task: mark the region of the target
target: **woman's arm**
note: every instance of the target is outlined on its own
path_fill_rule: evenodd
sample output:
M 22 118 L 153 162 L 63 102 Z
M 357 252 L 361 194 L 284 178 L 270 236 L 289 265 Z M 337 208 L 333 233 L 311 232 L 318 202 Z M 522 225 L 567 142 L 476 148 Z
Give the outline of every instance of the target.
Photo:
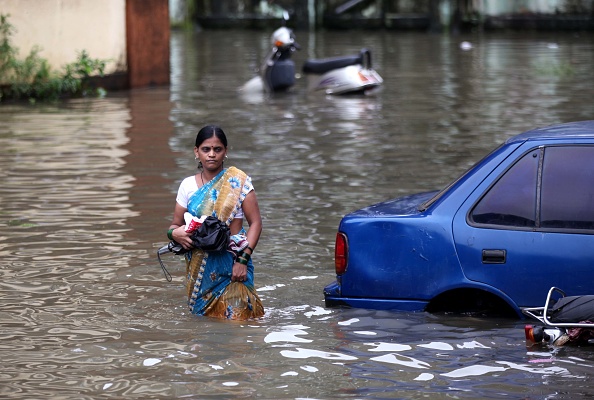
M 247 233 L 247 239 L 251 248 L 255 249 L 259 240 L 262 230 L 262 221 L 258 203 L 255 191 L 251 191 L 246 197 L 244 201 L 242 206 L 245 217 L 249 226 Z
M 192 241 L 189 234 L 185 232 L 185 228 L 184 213 L 188 210 L 176 202 L 174 211 L 174 215 L 169 229 L 173 229 L 172 235 L 173 239 L 180 244 L 186 249 L 192 248 Z
M 244 200 L 242 206 L 243 212 L 249 226 L 247 233 L 247 240 L 251 249 L 245 249 L 244 252 L 251 255 L 252 252 L 255 248 L 259 240 L 262 230 L 262 221 L 256 195 L 254 191 L 250 191 Z M 233 270 L 231 280 L 234 281 L 245 281 L 247 274 L 247 266 L 236 261 L 233 266 Z

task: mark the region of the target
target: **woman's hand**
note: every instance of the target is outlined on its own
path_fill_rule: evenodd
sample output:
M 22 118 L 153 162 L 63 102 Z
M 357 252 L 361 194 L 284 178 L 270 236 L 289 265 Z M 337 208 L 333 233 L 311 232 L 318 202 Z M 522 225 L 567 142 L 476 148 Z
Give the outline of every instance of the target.
M 232 274 L 231 281 L 234 282 L 245 282 L 247 279 L 247 265 L 242 264 L 236 261 L 233 265 L 232 270 Z
M 192 241 L 189 233 L 185 231 L 185 225 L 183 225 L 173 230 L 172 235 L 173 239 L 178 243 L 185 249 L 189 249 L 193 248 L 193 243 Z
M 175 206 L 173 219 L 169 228 L 174 229 L 171 235 L 175 241 L 181 245 L 184 249 L 188 250 L 193 248 L 193 244 L 189 234 L 185 231 L 186 225 L 185 227 L 184 213 L 188 210 L 176 202 Z

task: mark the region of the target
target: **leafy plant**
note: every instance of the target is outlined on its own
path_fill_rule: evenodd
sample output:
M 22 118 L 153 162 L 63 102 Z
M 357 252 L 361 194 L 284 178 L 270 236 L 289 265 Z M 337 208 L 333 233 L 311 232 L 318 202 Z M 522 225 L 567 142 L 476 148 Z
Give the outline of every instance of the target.
M 55 100 L 68 96 L 79 96 L 100 95 L 104 93 L 104 89 L 92 87 L 89 78 L 95 75 L 103 76 L 107 60 L 92 59 L 84 49 L 79 53 L 76 61 L 64 66 L 62 72 L 53 71 L 47 60 L 39 56 L 40 48 L 35 46 L 23 60 L 18 60 L 18 49 L 12 45 L 10 38 L 14 31 L 14 27 L 8 21 L 9 15 L 0 14 L 0 102 L 6 99 L 26 99 L 32 102 L 39 100 Z
M 87 52 L 83 49 L 78 55 L 77 61 L 66 65 L 64 68 L 65 71 L 62 77 L 64 84 L 64 90 L 74 94 L 82 94 L 83 96 L 100 94 L 102 89 L 96 89 L 89 84 L 88 78 L 95 74 L 103 76 L 107 61 L 105 60 L 94 59 L 90 58 Z
M 8 16 L 0 14 L 0 77 L 3 77 L 11 67 L 11 62 L 14 57 L 15 49 L 11 45 L 9 37 L 12 33 L 14 28 L 12 26 L 8 21 Z
M 542 64 L 534 65 L 535 72 L 540 75 L 551 76 L 561 78 L 574 76 L 576 73 L 575 69 L 570 63 L 566 62 L 562 62 L 560 63 L 554 63 Z

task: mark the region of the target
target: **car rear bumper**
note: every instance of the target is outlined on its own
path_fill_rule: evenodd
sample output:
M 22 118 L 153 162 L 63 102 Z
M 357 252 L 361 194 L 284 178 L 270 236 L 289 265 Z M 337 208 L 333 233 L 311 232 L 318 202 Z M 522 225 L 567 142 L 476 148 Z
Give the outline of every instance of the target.
M 428 301 L 408 300 L 392 300 L 368 298 L 355 298 L 342 296 L 340 292 L 340 287 L 337 281 L 325 286 L 324 291 L 325 303 L 326 307 L 346 307 L 361 308 L 383 310 L 406 311 L 410 312 L 419 311 L 424 311 L 428 304 Z

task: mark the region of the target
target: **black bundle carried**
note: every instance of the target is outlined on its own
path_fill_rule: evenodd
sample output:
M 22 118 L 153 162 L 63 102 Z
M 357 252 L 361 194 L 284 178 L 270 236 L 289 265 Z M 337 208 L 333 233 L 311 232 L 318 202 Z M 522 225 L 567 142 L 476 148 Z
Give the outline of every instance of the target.
M 230 238 L 230 229 L 225 223 L 212 216 L 207 216 L 198 229 L 197 229 L 190 235 L 194 247 L 199 248 L 206 252 L 218 252 L 226 250 L 229 244 Z M 157 256 L 166 278 L 169 281 L 173 280 L 170 275 L 161 259 L 161 254 L 172 252 L 177 255 L 182 255 L 189 251 L 185 249 L 178 243 L 172 240 L 169 244 L 164 246 L 157 251 Z
M 199 248 L 207 252 L 216 252 L 226 250 L 228 246 L 230 238 L 230 229 L 226 224 L 215 217 L 211 216 L 207 216 L 200 227 L 192 233 L 191 237 L 194 247 Z

